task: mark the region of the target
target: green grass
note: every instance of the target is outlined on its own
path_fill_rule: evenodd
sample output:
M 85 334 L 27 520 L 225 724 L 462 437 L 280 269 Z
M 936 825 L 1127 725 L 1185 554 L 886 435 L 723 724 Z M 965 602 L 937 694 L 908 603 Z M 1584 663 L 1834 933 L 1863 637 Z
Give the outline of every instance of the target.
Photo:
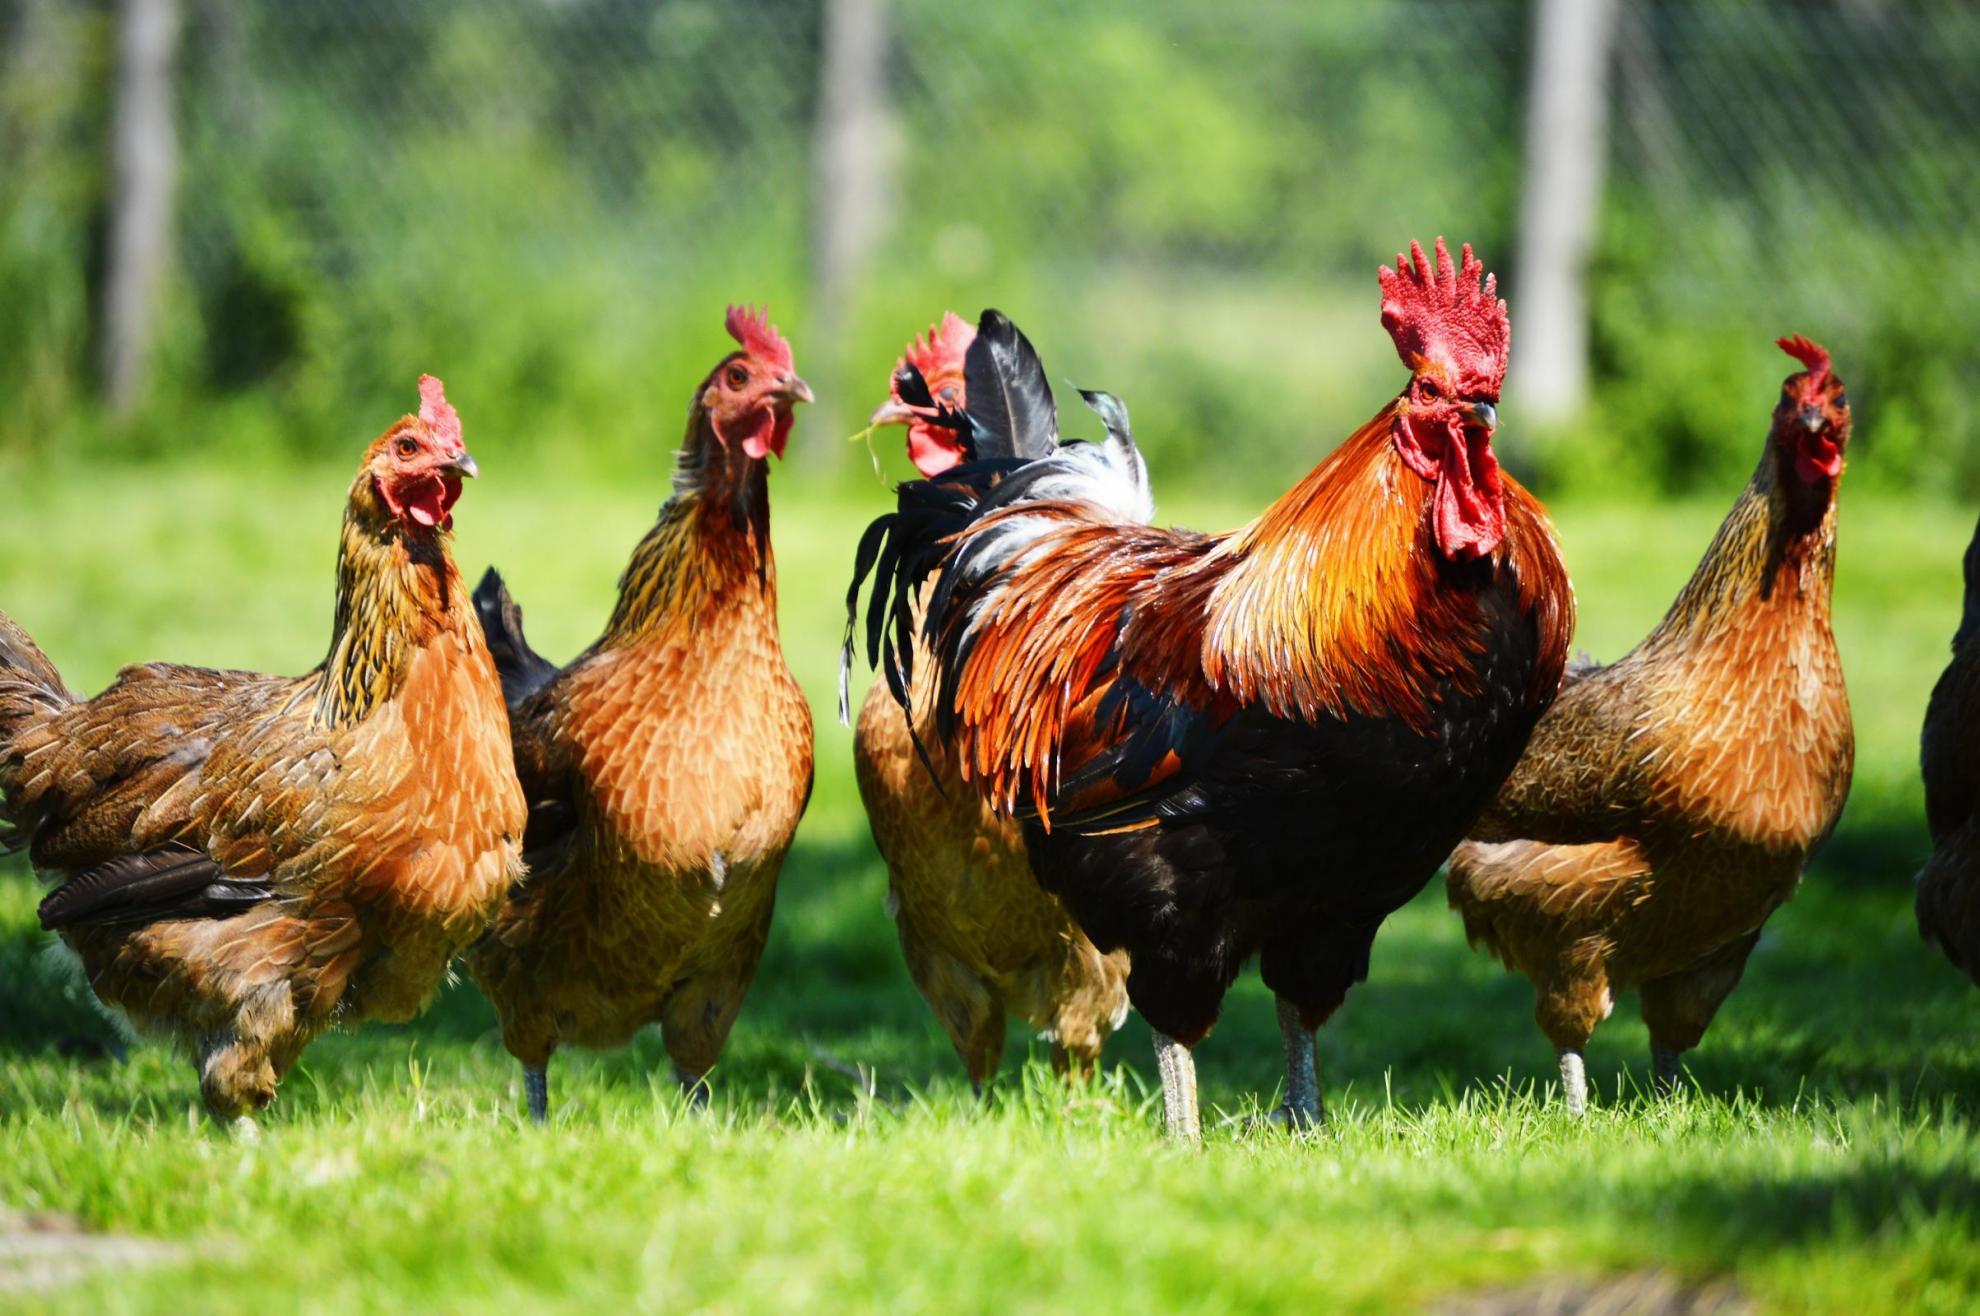
M 883 491 L 807 486 L 801 469 L 774 479 L 787 650 L 818 714 L 819 788 L 785 874 L 774 937 L 701 1119 L 680 1108 L 654 1037 L 608 1056 L 559 1056 L 550 1129 L 519 1127 L 517 1077 L 474 990 L 455 984 L 417 1023 L 324 1038 L 287 1082 L 255 1148 L 219 1136 L 199 1118 L 189 1066 L 160 1047 L 119 1043 L 33 927 L 38 888 L 16 863 L 0 875 L 0 1205 L 71 1212 L 93 1227 L 185 1241 L 183 1263 L 1 1302 L 112 1310 L 694 1307 L 741 1311 L 836 1303 L 904 1309 L 1413 1309 L 1536 1280 L 1664 1267 L 1690 1279 L 1729 1278 L 1765 1310 L 1969 1311 L 1980 1295 L 1980 995 L 1916 940 L 1907 885 L 1924 848 L 1914 757 L 1918 722 L 1958 610 L 1958 558 L 1972 522 L 1962 509 L 1845 497 L 1837 623 L 1859 724 L 1858 785 L 1841 830 L 1798 898 L 1781 912 L 1694 1065 L 1697 1089 L 1668 1104 L 1639 1096 L 1647 1039 L 1627 998 L 1589 1051 L 1601 1104 L 1578 1126 L 1545 1101 L 1552 1064 L 1524 983 L 1467 950 L 1436 886 L 1388 925 L 1369 978 L 1321 1039 L 1332 1128 L 1307 1144 L 1218 1124 L 1201 1153 L 1161 1145 L 1146 1028 L 1131 1022 L 1092 1089 L 1064 1092 L 1015 1026 L 1003 1084 L 981 1109 L 902 967 L 831 701 L 840 600 L 852 537 Z M 11 469 L 0 600 L 84 688 L 99 688 L 123 661 L 153 657 L 299 671 L 319 658 L 329 619 L 331 549 L 345 471 L 281 466 L 246 473 L 196 467 Z M 650 471 L 609 486 L 542 469 L 490 473 L 463 501 L 458 549 L 465 570 L 502 564 L 545 651 L 568 656 L 602 621 L 619 567 L 666 482 L 658 458 Z M 1655 621 L 1709 537 L 1730 492 L 1711 504 L 1556 508 L 1582 606 L 1581 646 L 1612 657 Z M 1268 996 L 1247 977 L 1200 1057 L 1207 1101 L 1232 1116 L 1271 1099 L 1279 1062 Z M 1191 525 L 1228 525 L 1250 509 L 1201 499 L 1163 509 Z M 871 1101 L 840 1071 L 855 1064 L 877 1075 Z

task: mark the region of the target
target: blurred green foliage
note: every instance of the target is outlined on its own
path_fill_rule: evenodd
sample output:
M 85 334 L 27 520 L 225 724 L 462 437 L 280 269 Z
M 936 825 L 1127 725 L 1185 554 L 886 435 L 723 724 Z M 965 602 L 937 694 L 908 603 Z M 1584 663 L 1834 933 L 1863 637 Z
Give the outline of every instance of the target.
M 971 7 L 893 0 L 883 85 L 892 116 L 890 223 L 834 342 L 815 339 L 811 244 L 818 193 L 811 156 L 823 25 L 820 0 L 446 0 L 440 3 L 182 0 L 179 252 L 153 384 L 137 416 L 112 425 L 92 401 L 92 318 L 106 208 L 114 12 L 105 0 L 0 0 L 0 455 L 51 449 L 164 456 L 188 446 L 343 451 L 403 401 L 418 370 L 445 376 L 487 448 L 561 451 L 610 469 L 668 442 L 690 386 L 724 348 L 719 316 L 728 300 L 769 301 L 833 416 L 848 430 L 877 398 L 900 342 L 943 309 L 1003 305 L 1037 338 L 1057 379 L 1108 387 L 1130 398 L 1162 474 L 1277 486 L 1379 405 L 1397 381 L 1393 354 L 1375 327 L 1373 265 L 1415 236 L 1472 241 L 1512 289 L 1531 12 L 1522 2 L 1257 5 L 1240 16 L 1203 0 L 1063 7 L 1040 0 Z M 1749 470 L 1785 362 L 1770 340 L 1803 331 L 1830 345 L 1859 412 L 1858 480 L 1892 489 L 1980 490 L 1980 422 L 1964 397 L 1980 303 L 1980 20 L 1961 6 L 1924 1 L 1755 5 L 1668 1 L 1627 7 L 1619 42 L 1610 184 L 1592 270 L 1595 403 L 1566 435 L 1508 426 L 1507 460 L 1547 489 L 1721 489 Z M 821 440 L 814 449 L 849 472 L 864 458 Z

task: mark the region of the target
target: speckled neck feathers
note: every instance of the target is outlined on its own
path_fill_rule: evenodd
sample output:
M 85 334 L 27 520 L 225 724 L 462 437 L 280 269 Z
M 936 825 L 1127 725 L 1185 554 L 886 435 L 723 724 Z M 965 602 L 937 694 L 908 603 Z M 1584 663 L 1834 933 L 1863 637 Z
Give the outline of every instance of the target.
M 328 657 L 314 676 L 318 683 L 312 720 L 323 727 L 345 727 L 361 721 L 396 693 L 413 654 L 443 628 L 478 635 L 480 631 L 441 531 L 410 528 L 388 513 L 367 470 L 355 482 L 343 522 L 333 634 Z
M 1807 609 L 1826 627 L 1830 613 L 1836 544 L 1835 481 L 1816 490 L 1784 476 L 1771 443 L 1753 477 L 1726 518 L 1698 566 L 1662 621 L 1644 642 L 1645 648 L 1705 638 L 1730 630 L 1754 606 Z
M 770 544 L 766 464 L 724 444 L 715 432 L 704 407 L 697 400 L 677 462 L 673 492 L 654 525 L 635 550 L 620 583 L 619 597 L 600 645 L 627 644 L 699 622 L 724 611 L 724 601 L 755 597 L 774 620 L 776 599 L 774 565 Z

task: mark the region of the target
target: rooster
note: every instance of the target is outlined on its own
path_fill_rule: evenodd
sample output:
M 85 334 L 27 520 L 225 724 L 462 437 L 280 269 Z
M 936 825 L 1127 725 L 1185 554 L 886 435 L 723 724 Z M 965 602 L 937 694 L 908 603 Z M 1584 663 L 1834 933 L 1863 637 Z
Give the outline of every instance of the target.
M 1504 305 L 1468 247 L 1456 263 L 1439 240 L 1433 263 L 1418 246 L 1381 272 L 1382 318 L 1411 377 L 1401 393 L 1248 527 L 1218 536 L 1153 528 L 1121 513 L 1080 453 L 1011 474 L 983 461 L 902 486 L 871 608 L 890 614 L 889 681 L 898 696 L 911 689 L 913 602 L 922 578 L 935 577 L 920 630 L 929 642 L 935 731 L 967 780 L 1003 815 L 1022 817 L 1032 866 L 1101 951 L 1128 951 L 1130 999 L 1154 1027 L 1170 1134 L 1200 1138 L 1192 1047 L 1209 1033 L 1242 963 L 1255 954 L 1277 999 L 1287 1054 L 1285 1121 L 1301 1126 L 1321 1119 L 1313 1034 L 1365 974 L 1379 924 L 1420 890 L 1502 782 L 1560 683 L 1573 616 L 1572 593 L 1543 509 L 1497 466 L 1491 444 L 1510 331 Z M 964 419 L 974 425 L 979 399 L 972 384 Z
M 512 714 L 516 766 L 531 809 L 524 845 L 530 877 L 513 889 L 466 960 L 499 1015 L 505 1044 L 523 1066 L 530 1117 L 548 1118 L 548 1060 L 559 1045 L 612 1048 L 656 1020 L 682 1089 L 697 1103 L 749 986 L 768 935 L 777 878 L 811 789 L 814 739 L 809 707 L 783 659 L 769 530 L 767 457 L 784 451 L 797 403 L 812 400 L 785 340 L 762 314 L 731 307 L 725 325 L 738 344 L 695 389 L 670 497 L 623 572 L 616 606 L 602 636 L 562 670 L 533 653 L 523 635 L 521 614 L 492 568 L 475 592 Z
M 128 667 L 95 699 L 78 700 L 27 634 L 0 614 L 0 799 L 9 845 L 26 847 L 37 870 L 62 881 L 40 905 L 40 919 L 77 953 L 94 992 L 142 1028 L 172 1035 L 194 1058 L 206 1107 L 247 1132 L 309 1040 L 333 1024 L 414 1014 L 441 980 L 452 957 L 483 930 L 499 896 L 519 874 L 525 807 L 510 761 L 508 724 L 495 668 L 447 545 L 462 478 L 477 473 L 438 380 L 422 376 L 420 414 L 401 418 L 371 445 L 351 487 L 344 517 L 329 657 L 307 676 L 288 678 L 157 663 Z
M 1683 1052 L 1695 1046 L 1739 978 L 1767 917 L 1792 894 L 1812 853 L 1831 832 L 1845 801 L 1853 764 L 1853 726 L 1830 622 L 1837 496 L 1852 421 L 1843 388 L 1823 349 L 1798 336 L 1778 344 L 1804 367 L 1786 379 L 1756 471 L 1664 620 L 1635 649 L 1609 667 L 1577 672 L 1539 727 L 1517 771 L 1451 861 L 1447 889 L 1471 939 L 1535 982 L 1538 1024 L 1557 1048 L 1565 1103 L 1577 1116 L 1586 1108 L 1584 1045 L 1620 990 L 1639 988 L 1659 1086 L 1675 1084 Z
M 1003 1050 L 1007 1013 L 1015 1013 L 1050 1039 L 1054 1068 L 1073 1074 L 1087 1071 L 1127 1011 L 1125 956 L 1101 954 L 1073 923 L 1061 903 L 1034 880 L 1018 823 L 999 816 L 971 790 L 933 738 L 931 670 L 924 645 L 913 656 L 915 721 L 911 728 L 883 681 L 871 685 L 857 721 L 854 752 L 857 779 L 876 842 L 891 875 L 888 903 L 912 978 L 941 1023 L 979 1094 L 995 1072 Z M 872 425 L 904 424 L 909 457 L 924 478 L 936 477 L 963 461 L 980 459 L 973 437 L 940 423 L 940 412 L 962 408 L 967 391 L 966 357 L 980 336 L 967 322 L 952 313 L 908 347 L 891 379 L 889 399 L 872 415 Z M 998 368 L 1032 358 L 1030 344 L 1007 318 L 988 311 L 972 363 L 984 388 L 1004 388 Z M 1029 451 L 1004 455 L 1036 461 L 1057 452 L 1056 432 L 1041 423 Z M 931 753 L 931 772 L 920 762 L 917 747 Z
M 1935 850 L 1919 878 L 1916 909 L 1920 932 L 1970 977 L 1980 984 L 1980 525 L 1976 528 L 1964 560 L 1965 593 L 1962 619 L 1953 641 L 1953 658 L 1934 689 L 1924 723 L 1921 754 L 1928 822 Z

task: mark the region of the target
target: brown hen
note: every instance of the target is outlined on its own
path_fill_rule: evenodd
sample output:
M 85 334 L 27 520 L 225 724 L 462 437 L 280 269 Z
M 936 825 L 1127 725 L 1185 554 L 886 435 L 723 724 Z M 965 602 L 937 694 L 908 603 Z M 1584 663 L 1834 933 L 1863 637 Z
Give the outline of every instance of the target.
M 561 671 L 535 655 L 523 639 L 520 614 L 493 570 L 476 593 L 512 710 L 516 767 L 532 810 L 525 842 L 530 877 L 512 891 L 467 959 L 473 975 L 497 1009 L 506 1046 L 522 1063 L 531 1117 L 547 1118 L 547 1063 L 559 1045 L 613 1048 L 656 1021 L 683 1088 L 697 1099 L 735 1019 L 767 938 L 777 876 L 810 793 L 813 742 L 809 707 L 782 658 L 769 530 L 766 456 L 783 451 L 795 402 L 812 399 L 781 336 L 760 317 L 731 309 L 727 329 L 743 346 L 720 362 L 695 392 L 671 497 L 629 562 L 606 633 Z
M 0 788 L 9 843 L 26 846 L 38 871 L 64 880 L 41 905 L 41 921 L 78 953 L 93 990 L 142 1028 L 170 1034 L 194 1056 L 207 1108 L 229 1121 L 269 1104 L 282 1077 L 314 1035 L 339 1022 L 406 1019 L 421 1007 L 458 951 L 481 932 L 500 893 L 517 878 L 525 809 L 508 754 L 508 725 L 496 671 L 446 545 L 452 506 L 473 466 L 437 380 L 422 378 L 422 413 L 402 418 L 371 446 L 351 488 L 342 532 L 335 620 L 327 661 L 299 679 L 162 664 L 127 667 L 99 697 L 78 702 L 20 627 L 0 615 Z
M 1584 1045 L 1620 990 L 1639 988 L 1658 1084 L 1667 1088 L 1738 980 L 1766 919 L 1793 892 L 1812 853 L 1832 830 L 1844 804 L 1853 765 L 1853 727 L 1830 622 L 1838 486 L 1851 422 L 1843 389 L 1821 349 L 1798 337 L 1780 344 L 1807 367 L 1786 380 L 1758 468 L 1666 617 L 1638 647 L 1611 666 L 1575 673 L 1538 727 L 1518 768 L 1451 860 L 1447 889 L 1471 939 L 1535 982 L 1538 1024 L 1558 1049 L 1566 1104 L 1578 1115 L 1586 1105 Z
M 997 1069 L 1004 1047 L 1007 1015 L 1014 1014 L 1048 1038 L 1054 1067 L 1069 1074 L 1087 1071 L 1128 1011 L 1125 953 L 1101 954 L 1078 928 L 1057 897 L 1044 890 L 1033 875 L 1019 824 L 999 816 L 966 782 L 934 731 L 935 668 L 916 629 L 908 718 L 881 680 L 870 685 L 857 722 L 854 752 L 857 780 L 875 840 L 889 870 L 888 903 L 911 976 L 954 1046 L 974 1088 L 980 1093 Z M 965 354 L 977 336 L 973 327 L 952 312 L 905 351 L 874 424 L 906 425 L 910 458 L 925 479 L 975 457 L 968 439 L 902 399 L 901 382 L 911 366 L 932 402 L 955 410 L 965 406 Z M 929 757 L 925 767 L 915 741 Z
M 1962 619 L 1953 641 L 1953 658 L 1934 689 L 1924 723 L 1921 755 L 1928 823 L 1935 851 L 1920 874 L 1915 909 L 1921 934 L 1970 977 L 1980 984 L 1980 525 L 1976 527 L 1964 561 L 1965 590 Z

